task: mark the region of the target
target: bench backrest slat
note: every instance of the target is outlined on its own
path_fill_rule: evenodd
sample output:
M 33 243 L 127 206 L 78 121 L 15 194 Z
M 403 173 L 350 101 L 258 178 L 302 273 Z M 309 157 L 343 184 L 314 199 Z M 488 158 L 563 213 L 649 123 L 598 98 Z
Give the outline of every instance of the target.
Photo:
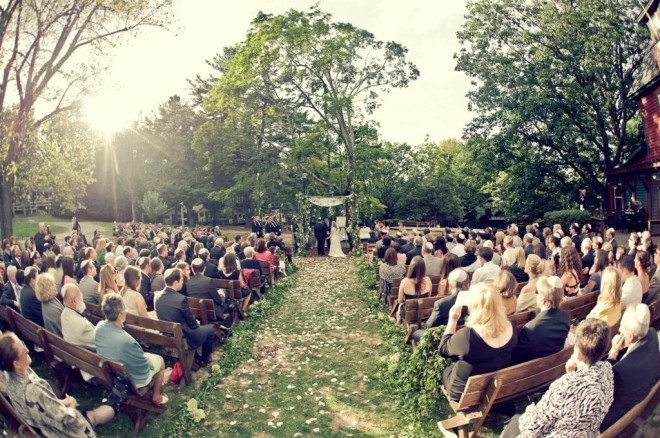
M 475 376 L 469 378 L 464 391 L 458 404 L 457 410 L 463 410 L 480 404 L 484 394 L 491 380 L 495 377 L 499 378 L 502 384 L 498 396 L 498 400 L 516 397 L 545 386 L 565 373 L 565 364 L 572 354 L 573 348 L 569 347 L 555 354 L 493 372 Z
M 44 328 L 26 318 L 19 313 L 12 309 L 9 309 L 17 335 L 22 339 L 33 343 L 43 348 L 43 344 L 38 332 Z
M 599 292 L 592 292 L 587 294 L 565 300 L 560 304 L 559 308 L 566 311 L 571 315 L 571 319 L 582 318 L 586 317 L 596 304 Z

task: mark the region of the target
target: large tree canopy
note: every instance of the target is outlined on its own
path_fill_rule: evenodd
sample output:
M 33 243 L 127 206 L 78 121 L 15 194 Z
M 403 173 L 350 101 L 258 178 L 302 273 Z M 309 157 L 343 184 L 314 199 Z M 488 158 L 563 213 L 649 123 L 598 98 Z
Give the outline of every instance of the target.
M 223 59 L 221 76 L 204 100 L 204 108 L 210 119 L 195 138 L 198 151 L 208 152 L 210 164 L 221 161 L 214 154 L 262 166 L 282 157 L 278 167 L 305 173 L 314 184 L 324 188 L 326 194 L 349 194 L 354 192 L 361 143 L 359 132 L 368 128 L 368 117 L 380 105 L 380 94 L 394 87 L 405 87 L 420 74 L 415 66 L 406 60 L 407 49 L 398 43 L 378 41 L 370 32 L 357 28 L 350 24 L 333 22 L 330 15 L 321 11 L 315 5 L 308 12 L 290 11 L 281 15 L 258 13 L 244 41 L 217 59 Z M 248 165 L 250 173 L 254 176 L 257 168 Z M 240 170 L 234 179 L 242 177 Z
M 523 164 L 532 164 L 541 168 L 541 174 L 561 184 L 583 184 L 597 190 L 602 190 L 604 172 L 621 164 L 640 137 L 630 138 L 628 129 L 638 107 L 627 98 L 648 41 L 648 31 L 637 24 L 638 1 L 632 0 L 473 0 L 468 3 L 466 21 L 458 35 L 462 48 L 456 56 L 457 69 L 474 78 L 475 88 L 468 93 L 469 107 L 479 115 L 466 127 L 466 135 L 483 139 L 479 153 L 499 161 L 499 170 Z M 510 173 L 521 175 L 520 169 Z

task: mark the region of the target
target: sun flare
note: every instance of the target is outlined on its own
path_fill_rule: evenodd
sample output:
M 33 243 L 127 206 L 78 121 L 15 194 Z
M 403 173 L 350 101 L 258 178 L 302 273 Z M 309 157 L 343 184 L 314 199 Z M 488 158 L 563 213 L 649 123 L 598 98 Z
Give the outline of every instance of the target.
M 123 97 L 121 93 L 116 90 L 104 90 L 87 97 L 83 104 L 83 114 L 88 123 L 93 130 L 106 139 L 110 139 L 114 134 L 129 127 L 136 117 L 130 106 Z

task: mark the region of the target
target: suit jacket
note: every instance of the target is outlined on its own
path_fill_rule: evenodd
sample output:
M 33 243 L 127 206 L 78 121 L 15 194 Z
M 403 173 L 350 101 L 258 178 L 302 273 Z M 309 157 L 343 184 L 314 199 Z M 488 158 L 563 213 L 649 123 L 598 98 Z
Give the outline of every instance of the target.
M 534 319 L 526 324 L 518 335 L 518 343 L 512 354 L 512 363 L 520 363 L 547 356 L 559 352 L 563 347 L 570 328 L 570 316 L 566 311 L 559 309 L 552 309 L 540 312 Z
M 266 234 L 267 233 L 277 233 L 277 228 L 275 223 L 273 222 L 266 222 L 265 227 Z
M 213 284 L 213 280 L 205 275 L 195 275 L 189 279 L 187 283 L 187 295 L 190 297 L 204 299 L 211 299 L 214 301 L 216 314 L 217 318 L 223 318 L 225 300 L 222 298 Z
M 261 223 L 261 222 L 253 221 L 252 223 L 251 230 L 254 234 L 255 232 L 258 238 L 264 237 L 263 236 L 263 226 Z
M 210 253 L 210 257 L 213 259 L 218 260 L 223 257 L 226 253 L 226 249 L 223 247 L 214 246 L 211 250 Z
M 426 276 L 439 276 L 440 274 L 442 262 L 439 258 L 429 254 L 423 256 L 425 266 Z
M 407 254 L 407 253 L 415 248 L 410 242 L 408 242 L 406 243 L 400 247 L 400 253 Z
M 425 328 L 428 329 L 448 324 L 449 314 L 450 310 L 455 303 L 458 295 L 458 293 L 454 293 L 435 302 L 432 313 L 425 324 Z M 464 306 L 458 323 L 462 323 L 466 317 L 468 311 L 467 306 Z
M 159 256 L 159 257 L 162 262 L 164 267 L 164 271 L 171 268 L 172 267 L 172 263 L 168 257 L 163 257 Z
M 410 265 L 412 259 L 416 256 L 421 256 L 421 247 L 414 247 L 414 249 L 406 253 L 406 265 Z
M 28 285 L 24 285 L 21 291 L 20 300 L 21 313 L 24 317 L 44 328 L 44 321 L 43 319 L 41 302 L 38 301 L 34 289 Z
M 191 311 L 186 297 L 169 287 L 166 287 L 163 292 L 156 301 L 155 307 L 158 319 L 160 320 L 179 323 L 182 325 L 183 333 L 190 347 L 195 348 L 200 347 L 206 339 L 206 332 L 197 330 L 202 326 L 199 325 Z
M 656 271 L 650 281 L 650 284 L 648 294 L 646 298 L 646 303 L 652 303 L 656 299 L 657 299 L 660 294 L 660 269 L 656 269 Z
M 15 301 L 17 301 L 15 292 L 10 281 L 6 281 L 8 282 L 4 284 L 2 295 L 0 299 L 0 303 L 1 305 L 10 307 L 17 311 L 20 311 L 14 304 Z M 20 287 L 17 283 L 15 287 Z
M 93 277 L 86 275 L 80 280 L 79 287 L 83 297 L 83 302 L 87 303 L 99 305 L 100 304 L 99 299 L 98 289 L 99 283 L 94 280 Z
M 646 397 L 651 389 L 660 377 L 660 354 L 657 334 L 654 328 L 649 328 L 647 335 L 643 338 L 613 366 L 614 380 L 614 396 L 613 401 L 599 429 L 603 431 L 624 415 L 636 404 Z
M 75 345 L 84 347 L 93 351 L 96 349 L 95 340 L 95 326 L 86 318 L 74 310 L 65 306 L 60 316 L 61 318 L 62 336 L 64 340 Z
M 390 248 L 389 244 L 388 246 L 384 246 L 384 245 L 379 248 L 378 247 L 377 256 L 379 259 L 383 259 L 385 255 L 385 252 Z
M 316 239 L 318 240 L 325 241 L 326 237 L 327 237 L 328 227 L 322 222 L 317 222 L 317 223 L 314 227 L 314 234 Z
M 258 260 L 250 259 L 245 259 L 240 261 L 241 269 L 255 269 L 259 271 L 260 271 L 260 265 Z
M 207 261 L 205 264 L 205 272 L 204 274 L 206 277 L 219 279 L 220 278 L 217 266 Z
M 140 293 L 145 300 L 148 309 L 153 309 L 153 304 L 154 294 L 151 290 L 151 280 L 148 275 L 141 271 L 141 280 Z

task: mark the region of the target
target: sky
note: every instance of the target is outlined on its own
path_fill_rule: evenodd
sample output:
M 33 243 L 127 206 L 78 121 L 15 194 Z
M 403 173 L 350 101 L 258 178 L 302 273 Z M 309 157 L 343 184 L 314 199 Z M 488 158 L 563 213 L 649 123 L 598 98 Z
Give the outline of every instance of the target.
M 129 126 L 132 122 L 155 111 L 159 105 L 175 94 L 188 97 L 190 89 L 186 80 L 210 71 L 205 62 L 225 47 L 242 41 L 252 20 L 259 11 L 276 14 L 292 9 L 307 10 L 316 0 L 225 1 L 217 0 L 173 0 L 174 21 L 170 30 L 148 29 L 135 38 L 124 41 L 109 51 L 107 71 L 98 78 L 95 93 L 86 97 L 83 106 L 87 118 L 95 130 L 107 136 Z M 382 139 L 420 145 L 428 135 L 432 141 L 460 137 L 464 126 L 473 117 L 467 109 L 466 94 L 470 87 L 469 80 L 463 73 L 455 71 L 454 53 L 459 50 L 456 34 L 464 20 L 465 2 L 429 0 L 404 2 L 393 0 L 321 0 L 320 10 L 331 13 L 335 21 L 349 22 L 374 34 L 378 40 L 395 41 L 409 48 L 408 57 L 420 70 L 420 77 L 406 88 L 393 90 L 382 96 L 382 105 L 372 117 L 379 123 Z

